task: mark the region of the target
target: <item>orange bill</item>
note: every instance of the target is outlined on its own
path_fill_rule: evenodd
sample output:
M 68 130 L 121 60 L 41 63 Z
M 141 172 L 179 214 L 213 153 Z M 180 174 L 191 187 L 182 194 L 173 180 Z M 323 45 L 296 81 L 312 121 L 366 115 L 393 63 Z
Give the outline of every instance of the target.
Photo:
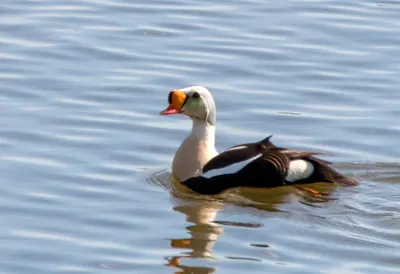
M 160 112 L 160 115 L 169 115 L 182 113 L 182 108 L 187 98 L 187 96 L 185 92 L 178 90 L 174 90 L 172 91 L 171 91 L 168 98 L 169 104 L 169 106 L 164 110 Z

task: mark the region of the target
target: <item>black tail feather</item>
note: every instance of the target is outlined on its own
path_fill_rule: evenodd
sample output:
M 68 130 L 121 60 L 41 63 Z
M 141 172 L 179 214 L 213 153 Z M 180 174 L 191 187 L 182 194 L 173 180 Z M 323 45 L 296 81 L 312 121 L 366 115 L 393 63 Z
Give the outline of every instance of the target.
M 352 178 L 347 177 L 343 175 L 340 176 L 335 179 L 336 184 L 337 183 L 340 183 L 346 185 L 354 186 L 359 184 L 360 183 L 356 180 Z

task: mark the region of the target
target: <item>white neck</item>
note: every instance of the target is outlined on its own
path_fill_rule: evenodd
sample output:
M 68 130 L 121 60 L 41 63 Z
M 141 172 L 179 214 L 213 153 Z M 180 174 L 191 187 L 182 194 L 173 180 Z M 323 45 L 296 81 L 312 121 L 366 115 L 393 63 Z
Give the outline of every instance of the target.
M 215 127 L 207 123 L 209 122 L 192 119 L 193 123 L 191 132 L 187 138 L 183 142 L 175 155 L 172 166 L 172 172 L 174 177 L 180 181 L 187 179 L 194 176 L 200 175 L 203 167 L 209 160 L 218 154 L 215 148 Z
M 210 125 L 209 123 L 205 121 L 201 121 L 196 119 L 192 119 L 193 123 L 192 124 L 192 129 L 190 135 L 195 137 L 204 142 L 207 147 L 211 148 L 215 148 L 215 126 Z

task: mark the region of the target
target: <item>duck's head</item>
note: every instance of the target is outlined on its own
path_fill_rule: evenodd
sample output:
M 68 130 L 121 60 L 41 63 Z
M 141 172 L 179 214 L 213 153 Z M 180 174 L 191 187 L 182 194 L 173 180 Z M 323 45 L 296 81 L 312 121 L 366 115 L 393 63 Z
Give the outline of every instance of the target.
M 211 94 L 205 87 L 199 86 L 193 86 L 181 89 L 177 89 L 170 92 L 168 98 L 169 106 L 164 110 L 160 112 L 161 115 L 184 114 L 195 120 L 207 122 L 211 125 L 215 125 L 216 119 L 216 108 L 215 103 Z

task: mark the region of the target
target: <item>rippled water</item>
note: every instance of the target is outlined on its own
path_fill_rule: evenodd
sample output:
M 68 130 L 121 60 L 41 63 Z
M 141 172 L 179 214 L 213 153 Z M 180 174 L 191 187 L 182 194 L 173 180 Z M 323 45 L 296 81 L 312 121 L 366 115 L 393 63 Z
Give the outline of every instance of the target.
M 5 0 L 0 10 L 0 123 L 0 165 L 2 181 L 0 236 L 2 240 L 0 265 L 1 273 L 263 273 L 397 273 L 400 269 L 400 163 L 399 137 L 400 37 L 400 4 L 396 1 L 284 1 L 238 0 L 214 2 L 181 0 L 136 1 L 110 0 Z M 321 184 L 311 186 L 324 195 L 316 196 L 303 189 L 293 187 L 259 191 L 244 189 L 214 199 L 191 194 L 169 180 L 168 171 L 174 152 L 189 130 L 190 122 L 183 117 L 160 117 L 157 113 L 166 106 L 169 90 L 196 84 L 204 85 L 213 92 L 218 108 L 217 147 L 221 150 L 235 144 L 256 140 L 272 134 L 276 144 L 293 148 L 318 150 L 329 153 L 326 158 L 335 162 L 337 169 L 362 181 L 360 186 L 348 188 Z

